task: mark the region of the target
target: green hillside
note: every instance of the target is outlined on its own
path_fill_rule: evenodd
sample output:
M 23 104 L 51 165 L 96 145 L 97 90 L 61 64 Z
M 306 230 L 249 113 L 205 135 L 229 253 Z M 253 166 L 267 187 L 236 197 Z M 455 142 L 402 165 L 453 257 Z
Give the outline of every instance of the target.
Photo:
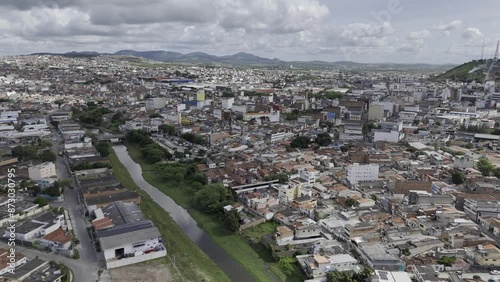
M 467 82 L 483 82 L 486 76 L 487 66 L 487 60 L 475 60 L 470 62 L 463 64 L 445 72 L 433 78 L 434 81 L 443 81 L 449 79 L 454 81 Z

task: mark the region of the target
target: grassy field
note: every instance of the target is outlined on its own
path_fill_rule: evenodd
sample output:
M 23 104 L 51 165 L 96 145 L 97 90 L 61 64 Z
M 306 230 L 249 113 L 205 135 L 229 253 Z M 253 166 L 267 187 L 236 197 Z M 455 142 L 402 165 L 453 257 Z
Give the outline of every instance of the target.
M 141 197 L 141 208 L 144 214 L 155 223 L 160 231 L 168 253 L 171 258 L 175 257 L 175 264 L 181 275 L 178 274 L 169 259 L 165 258 L 164 261 L 169 268 L 176 281 L 230 281 L 226 274 L 203 252 L 188 238 L 177 224 L 173 220 L 168 213 L 159 206 L 142 190 L 137 186 L 126 169 L 118 159 L 113 150 L 109 150 L 111 151 L 110 157 L 113 168 L 113 173 L 118 180 L 128 189 L 139 193 Z
M 251 244 L 244 239 L 241 235 L 232 233 L 227 230 L 217 216 L 202 212 L 194 208 L 187 188 L 189 184 L 184 182 L 169 182 L 164 179 L 154 171 L 155 166 L 145 162 L 139 149 L 139 146 L 134 144 L 127 144 L 129 155 L 142 166 L 144 179 L 172 198 L 178 204 L 187 210 L 192 217 L 198 222 L 199 226 L 205 230 L 217 244 L 223 248 L 231 257 L 241 264 L 244 269 L 249 273 L 258 281 L 303 281 L 303 273 L 297 268 L 295 272 L 289 277 L 281 273 L 270 253 L 262 244 Z M 265 225 L 267 233 L 269 230 L 270 225 Z
M 274 233 L 278 224 L 273 222 L 266 222 L 250 228 L 246 229 L 242 231 L 243 235 L 248 236 L 252 241 L 257 242 L 259 241 L 262 236 Z

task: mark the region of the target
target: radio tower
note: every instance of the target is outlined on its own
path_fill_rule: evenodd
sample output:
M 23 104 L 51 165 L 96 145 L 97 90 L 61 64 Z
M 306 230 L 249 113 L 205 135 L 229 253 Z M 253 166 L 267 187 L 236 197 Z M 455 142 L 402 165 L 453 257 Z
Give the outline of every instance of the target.
M 485 43 L 485 39 L 483 39 L 482 51 L 481 56 L 481 60 L 485 59 L 484 58 L 484 51 Z
M 497 41 L 497 44 L 495 53 L 494 60 L 497 60 L 498 58 L 499 51 L 499 47 L 500 41 Z

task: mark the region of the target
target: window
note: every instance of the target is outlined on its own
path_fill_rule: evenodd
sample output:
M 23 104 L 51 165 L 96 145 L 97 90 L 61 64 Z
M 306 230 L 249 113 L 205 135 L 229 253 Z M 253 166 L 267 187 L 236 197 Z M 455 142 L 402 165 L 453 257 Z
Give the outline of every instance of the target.
M 132 244 L 133 249 L 134 248 L 138 248 L 144 246 L 145 246 L 145 242 L 140 242 Z

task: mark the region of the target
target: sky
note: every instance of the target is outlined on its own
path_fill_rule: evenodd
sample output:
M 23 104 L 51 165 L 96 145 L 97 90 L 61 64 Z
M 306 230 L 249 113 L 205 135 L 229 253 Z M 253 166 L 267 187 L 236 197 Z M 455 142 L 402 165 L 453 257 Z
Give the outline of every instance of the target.
M 337 0 L 129 0 L 0 0 L 0 55 L 27 54 L 37 52 L 59 52 L 82 51 L 115 52 L 124 48 L 143 51 L 156 50 L 176 51 L 181 53 L 202 52 L 217 55 L 227 55 L 239 52 L 246 52 L 265 57 L 286 60 L 354 61 L 364 63 L 380 63 L 384 62 L 405 63 L 458 64 L 474 59 L 480 59 L 484 40 L 484 57 L 491 57 L 500 38 L 499 20 L 500 1 L 494 0 Z

